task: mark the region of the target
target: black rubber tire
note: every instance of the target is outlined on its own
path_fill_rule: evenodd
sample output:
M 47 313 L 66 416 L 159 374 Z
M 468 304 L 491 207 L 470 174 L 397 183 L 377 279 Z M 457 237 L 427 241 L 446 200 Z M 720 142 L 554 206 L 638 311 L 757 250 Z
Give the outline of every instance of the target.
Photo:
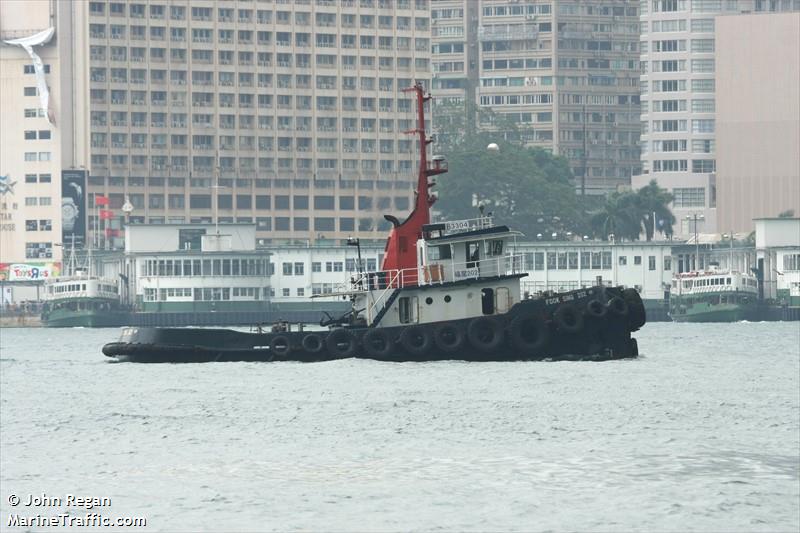
M 638 343 L 636 339 L 631 337 L 630 342 L 630 356 L 633 357 L 638 357 L 639 353 L 638 348 Z
M 325 341 L 326 348 L 331 355 L 335 357 L 346 358 L 353 357 L 357 350 L 357 342 L 355 336 L 349 331 L 345 329 L 335 329 L 328 334 Z
M 557 309 L 552 317 L 558 330 L 563 333 L 568 333 L 572 334 L 582 332 L 584 325 L 584 318 L 582 313 L 579 313 L 577 309 L 572 305 L 568 304 L 564 304 Z
M 512 346 L 518 351 L 526 355 L 532 355 L 541 353 L 549 340 L 550 334 L 549 329 L 543 320 L 532 315 L 526 316 L 518 316 L 513 319 L 510 325 L 509 330 Z
M 362 339 L 362 345 L 365 353 L 370 357 L 381 359 L 388 357 L 393 353 L 394 349 L 392 336 L 387 330 L 379 328 L 372 328 L 366 332 Z M 382 343 L 381 346 L 376 346 L 376 341 Z
M 642 327 L 646 322 L 646 311 L 640 295 L 635 289 L 630 288 L 624 290 L 622 296 L 629 308 L 629 324 L 631 331 L 636 331 Z
M 627 303 L 623 299 L 616 295 L 607 302 L 606 306 L 610 313 L 620 317 L 627 317 L 629 313 L 629 307 Z
M 490 317 L 479 317 L 472 320 L 469 324 L 467 330 L 467 338 L 471 346 L 479 351 L 488 353 L 497 350 L 504 341 L 503 326 L 500 321 Z
M 314 333 L 310 333 L 303 337 L 301 343 L 304 351 L 310 354 L 317 354 L 321 352 L 325 347 L 323 339 L 319 334 Z
M 604 304 L 600 300 L 592 299 L 586 303 L 586 306 L 584 310 L 584 314 L 590 319 L 601 320 L 605 318 L 608 312 L 608 310 Z
M 433 344 L 431 331 L 423 326 L 416 325 L 410 326 L 402 330 L 399 340 L 402 347 L 411 354 L 417 356 L 422 356 L 427 354 L 430 350 Z
M 271 339 L 269 346 L 271 354 L 278 357 L 283 357 L 289 354 L 292 349 L 290 339 L 285 335 L 277 335 Z
M 463 327 L 455 323 L 446 323 L 438 326 L 434 329 L 433 336 L 434 342 L 438 349 L 447 353 L 453 353 L 462 349 L 464 345 L 466 337 Z

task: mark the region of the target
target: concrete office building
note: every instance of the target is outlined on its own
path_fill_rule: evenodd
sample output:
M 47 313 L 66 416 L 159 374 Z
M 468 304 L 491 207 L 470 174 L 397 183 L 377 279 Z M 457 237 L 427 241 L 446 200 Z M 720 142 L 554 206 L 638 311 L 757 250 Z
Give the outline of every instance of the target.
M 500 121 L 479 123 L 479 127 L 516 140 L 502 123 L 513 123 L 520 132 L 519 141 L 532 146 L 538 146 L 567 157 L 576 180 L 576 191 L 591 194 L 602 193 L 630 184 L 631 175 L 639 173 L 639 2 L 624 1 L 458 0 L 433 0 L 431 7 L 433 43 L 433 86 L 438 97 L 434 115 L 435 130 L 447 132 L 449 113 L 459 114 L 467 101 L 494 112 Z
M 633 178 L 634 189 L 643 186 L 654 178 L 675 196 L 673 212 L 679 222 L 674 227 L 675 235 L 687 237 L 695 232 L 694 215 L 703 216 L 696 229 L 701 233 L 717 233 L 717 119 L 717 95 L 723 86 L 716 78 L 717 67 L 716 58 L 721 48 L 714 35 L 719 15 L 799 10 L 800 4 L 797 0 L 655 0 L 642 3 L 641 24 L 641 57 L 642 129 L 641 146 L 642 174 Z M 770 61 L 779 61 L 776 55 Z
M 415 138 L 401 133 L 416 126 L 416 111 L 412 96 L 400 91 L 417 80 L 430 83 L 430 8 L 428 0 L 297 0 L 289 2 L 266 0 L 168 0 L 63 2 L 47 1 L 33 3 L 8 1 L 1 4 L 22 5 L 26 16 L 4 16 L 4 26 L 23 33 L 17 22 L 41 15 L 56 25 L 55 41 L 64 46 L 61 60 L 75 67 L 73 94 L 53 104 L 62 108 L 74 107 L 81 140 L 88 139 L 88 186 L 90 207 L 96 195 L 108 196 L 115 219 L 106 223 L 118 229 L 127 217 L 130 223 L 206 223 L 218 215 L 220 222 L 256 223 L 259 243 L 340 239 L 352 235 L 382 239 L 387 225 L 381 214 L 406 215 L 410 209 L 417 169 Z M 132 209 L 126 216 L 119 210 L 127 201 Z M 90 227 L 96 226 L 95 214 L 90 213 Z
M 755 14 L 718 17 L 716 23 L 718 88 L 717 93 L 717 221 L 721 231 L 751 232 L 755 229 L 754 219 L 774 217 L 791 209 L 797 217 L 800 212 L 800 13 L 775 14 Z

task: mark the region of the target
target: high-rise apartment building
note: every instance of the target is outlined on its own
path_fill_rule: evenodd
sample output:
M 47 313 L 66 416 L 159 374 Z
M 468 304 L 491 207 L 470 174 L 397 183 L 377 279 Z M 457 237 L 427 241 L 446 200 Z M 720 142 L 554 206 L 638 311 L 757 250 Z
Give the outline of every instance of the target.
M 639 173 L 639 2 L 619 0 L 608 1 L 480 0 L 433 0 L 431 6 L 433 45 L 433 86 L 438 98 L 434 120 L 435 129 L 447 131 L 447 115 L 470 103 L 494 113 L 480 127 L 507 136 L 512 135 L 510 124 L 517 130 L 519 142 L 542 147 L 567 158 L 575 178 L 577 191 L 595 194 L 629 185 L 631 176 Z
M 417 126 L 413 95 L 401 92 L 418 80 L 429 84 L 431 37 L 429 0 L 96 0 L 84 2 L 9 2 L 3 4 L 22 4 L 28 12 L 40 11 L 56 29 L 53 39 L 62 50 L 61 62 L 76 68 L 69 94 L 53 91 L 54 107 L 75 110 L 75 142 L 87 142 L 83 165 L 88 172 L 89 227 L 97 227 L 94 199 L 99 194 L 109 199 L 111 239 L 121 223 L 145 223 L 232 222 L 256 222 L 261 242 L 333 240 L 355 235 L 365 238 L 383 238 L 387 225 L 383 213 L 405 216 L 411 207 L 417 168 L 415 137 L 402 134 Z M 2 102 L 4 118 L 23 96 Z M 3 28 L 16 29 L 15 21 L 6 16 Z M 14 50 L 21 62 L 27 55 L 20 49 Z M 13 180 L 24 175 L 15 168 Z
M 642 3 L 641 28 L 641 49 L 642 135 L 641 144 L 642 174 L 633 178 L 634 189 L 642 186 L 654 178 L 674 195 L 673 212 L 679 222 L 674 227 L 676 235 L 688 236 L 695 231 L 695 215 L 699 216 L 696 229 L 700 232 L 716 232 L 716 92 L 715 29 L 717 16 L 723 14 L 756 13 L 799 10 L 799 0 L 654 0 Z

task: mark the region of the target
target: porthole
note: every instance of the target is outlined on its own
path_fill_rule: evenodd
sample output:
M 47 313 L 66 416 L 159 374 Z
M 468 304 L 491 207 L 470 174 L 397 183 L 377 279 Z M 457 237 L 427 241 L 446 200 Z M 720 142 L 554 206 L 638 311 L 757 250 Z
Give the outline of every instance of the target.
M 444 301 L 447 303 L 451 302 L 452 299 L 450 295 L 446 295 L 444 298 Z
M 427 297 L 425 301 L 427 303 L 425 304 L 431 305 L 433 302 L 433 298 L 431 297 Z

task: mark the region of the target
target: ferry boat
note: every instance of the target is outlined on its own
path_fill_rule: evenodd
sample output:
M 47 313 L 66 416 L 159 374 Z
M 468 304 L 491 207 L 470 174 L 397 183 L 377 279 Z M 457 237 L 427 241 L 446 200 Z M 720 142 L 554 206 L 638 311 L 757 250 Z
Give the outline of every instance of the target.
M 218 329 L 125 328 L 119 341 L 103 346 L 105 356 L 136 362 L 277 361 L 320 361 L 356 357 L 390 361 L 427 361 L 447 359 L 485 361 L 553 359 L 618 359 L 638 356 L 637 342 L 630 335 L 645 323 L 645 309 L 637 290 L 600 286 L 558 293 L 530 295 L 521 292 L 520 278 L 524 277 L 522 254 L 515 254 L 515 240 L 521 234 L 482 216 L 477 219 L 431 223 L 430 209 L 437 198 L 429 190 L 435 185 L 429 178 L 447 172 L 447 163 L 440 155 L 427 159 L 426 146 L 431 142 L 424 130 L 425 104 L 430 98 L 419 83 L 406 90 L 416 93 L 418 128 L 409 132 L 419 136 L 420 163 L 414 209 L 403 223 L 389 214 L 384 217 L 392 224 L 380 270 L 355 274 L 335 295 L 348 297 L 352 307 L 344 315 L 321 322 L 327 331 L 292 330 L 290 324 L 275 324 L 271 330 L 246 332 Z
M 758 298 L 758 281 L 754 275 L 730 270 L 720 270 L 713 266 L 707 271 L 695 271 L 678 274 L 673 278 L 670 293 L 670 317 L 677 322 L 731 322 L 749 319 L 754 316 Z
M 73 243 L 65 275 L 49 279 L 45 284 L 41 320 L 44 327 L 116 327 L 128 324 L 129 312 L 121 303 L 119 285 L 113 280 L 104 279 L 92 274 L 91 253 L 87 259 L 87 267 L 77 268 Z

